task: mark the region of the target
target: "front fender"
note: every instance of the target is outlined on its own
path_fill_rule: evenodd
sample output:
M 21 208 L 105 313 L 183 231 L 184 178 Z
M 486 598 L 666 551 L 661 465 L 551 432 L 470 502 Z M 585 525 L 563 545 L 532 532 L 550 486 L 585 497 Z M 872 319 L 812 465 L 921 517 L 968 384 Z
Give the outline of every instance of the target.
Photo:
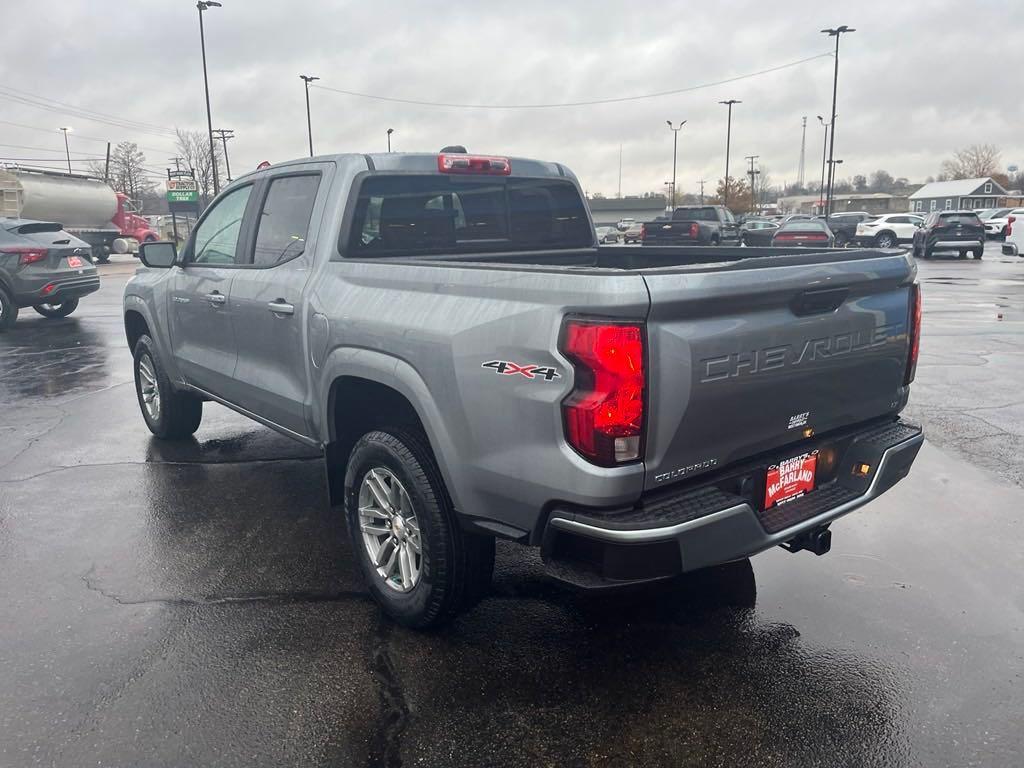
M 123 300 L 123 314 L 131 311 L 139 313 L 144 319 L 159 356 L 161 364 L 169 379 L 174 383 L 181 384 L 184 380 L 180 373 L 170 348 L 166 330 L 168 328 L 166 312 L 154 311 L 151 302 L 139 295 L 126 293 Z

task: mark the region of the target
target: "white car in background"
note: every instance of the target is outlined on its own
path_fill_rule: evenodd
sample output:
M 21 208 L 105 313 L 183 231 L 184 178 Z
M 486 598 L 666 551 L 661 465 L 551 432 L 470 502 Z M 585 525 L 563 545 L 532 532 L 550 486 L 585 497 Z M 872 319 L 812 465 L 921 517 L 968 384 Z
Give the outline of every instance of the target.
M 1002 208 L 998 209 L 992 209 L 981 214 L 979 216 L 985 228 L 986 238 L 997 238 L 1005 236 L 1008 223 L 1008 216 L 1014 216 L 1020 219 L 1024 214 L 1024 208 Z
M 1018 208 L 1008 214 L 1005 237 L 1002 247 L 1002 255 L 1020 256 L 1022 251 L 1024 251 L 1024 208 Z
M 858 223 L 854 239 L 855 244 L 876 246 L 882 248 L 892 248 L 901 243 L 908 244 L 912 242 L 916 231 L 924 222 L 924 217 L 911 213 L 901 213 L 899 214 L 884 214 L 873 217 L 865 221 Z

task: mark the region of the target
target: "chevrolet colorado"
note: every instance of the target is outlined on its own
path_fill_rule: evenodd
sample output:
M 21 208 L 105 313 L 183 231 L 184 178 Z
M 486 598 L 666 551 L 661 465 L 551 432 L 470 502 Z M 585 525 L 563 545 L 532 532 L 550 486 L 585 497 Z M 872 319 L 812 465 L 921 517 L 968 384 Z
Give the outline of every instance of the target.
M 893 251 L 716 247 L 599 247 L 579 183 L 560 163 L 445 152 L 434 154 L 337 155 L 286 162 L 237 178 L 207 208 L 180 254 L 171 243 L 143 244 L 140 269 L 124 290 L 124 320 L 142 417 L 157 438 L 186 438 L 199 427 L 205 402 L 217 402 L 323 452 L 330 502 L 343 508 L 359 567 L 374 598 L 392 619 L 413 627 L 437 625 L 474 603 L 490 585 L 496 536 L 539 547 L 550 575 L 583 589 L 642 583 L 752 555 L 776 545 L 823 554 L 830 545 L 829 523 L 881 494 L 907 474 L 924 437 L 920 429 L 899 419 L 915 374 L 920 326 L 920 301 L 913 258 Z

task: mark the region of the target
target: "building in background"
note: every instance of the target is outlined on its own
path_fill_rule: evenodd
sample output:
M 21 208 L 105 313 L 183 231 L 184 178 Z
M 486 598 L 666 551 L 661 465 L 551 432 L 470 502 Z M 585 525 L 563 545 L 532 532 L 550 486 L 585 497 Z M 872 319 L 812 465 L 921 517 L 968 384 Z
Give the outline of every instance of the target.
M 968 210 L 990 208 L 1016 204 L 1021 199 L 1011 195 L 997 182 L 991 178 L 977 178 L 936 182 L 925 184 L 910 196 L 911 210 L 918 213 L 927 213 L 937 210 Z
M 908 196 L 885 193 L 848 193 L 833 195 L 833 213 L 842 213 L 848 211 L 866 212 L 876 214 L 896 212 L 906 212 L 909 208 Z M 780 213 L 801 213 L 819 215 L 824 213 L 821 199 L 818 194 L 785 196 L 778 199 L 778 208 Z
M 596 226 L 614 226 L 621 220 L 625 218 L 632 218 L 640 222 L 648 221 L 665 214 L 668 201 L 666 197 L 661 195 L 653 195 L 649 197 L 600 198 L 588 198 L 587 202 L 590 208 L 592 217 Z

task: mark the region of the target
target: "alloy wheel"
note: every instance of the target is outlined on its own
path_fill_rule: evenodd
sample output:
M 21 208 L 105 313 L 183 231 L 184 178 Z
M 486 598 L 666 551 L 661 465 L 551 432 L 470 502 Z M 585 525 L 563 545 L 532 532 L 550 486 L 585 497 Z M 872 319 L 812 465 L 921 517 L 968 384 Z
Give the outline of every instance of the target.
M 397 477 L 386 467 L 373 467 L 364 474 L 359 491 L 359 523 L 365 550 L 377 573 L 389 588 L 402 593 L 411 591 L 419 582 L 422 565 L 422 541 L 416 514 L 407 491 Z
M 140 357 L 138 366 L 141 397 L 147 414 L 153 422 L 159 422 L 161 413 L 161 395 L 153 361 L 147 353 Z

